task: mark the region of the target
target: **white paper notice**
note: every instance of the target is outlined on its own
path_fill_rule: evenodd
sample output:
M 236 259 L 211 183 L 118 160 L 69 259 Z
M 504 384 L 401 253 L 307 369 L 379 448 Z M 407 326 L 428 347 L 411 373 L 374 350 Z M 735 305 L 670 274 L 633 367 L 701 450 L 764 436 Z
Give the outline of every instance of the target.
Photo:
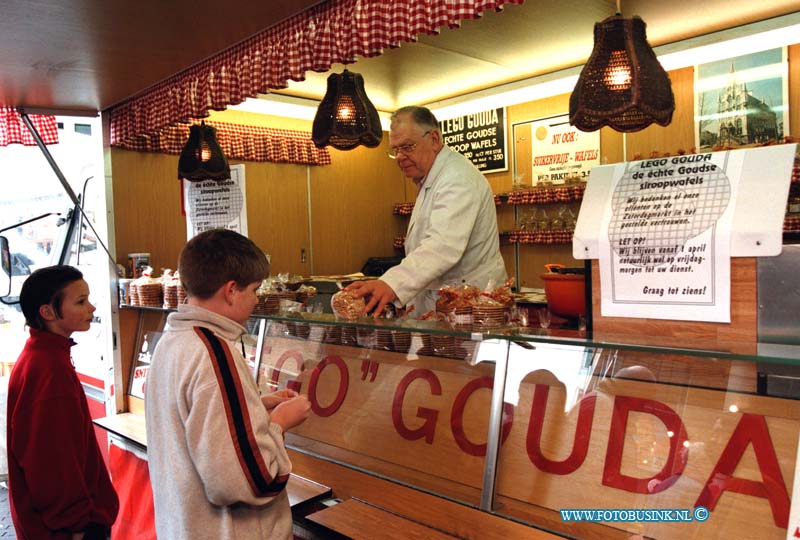
M 618 165 L 614 173 L 612 200 L 605 210 L 600 236 L 601 312 L 603 316 L 612 316 L 719 322 L 730 322 L 730 233 L 736 193 L 741 172 L 741 153 L 717 152 L 646 160 Z
M 231 165 L 231 179 L 222 181 L 208 180 L 197 182 L 184 181 L 184 206 L 186 210 L 187 240 L 204 231 L 216 228 L 225 228 L 247 236 L 247 222 L 244 165 Z

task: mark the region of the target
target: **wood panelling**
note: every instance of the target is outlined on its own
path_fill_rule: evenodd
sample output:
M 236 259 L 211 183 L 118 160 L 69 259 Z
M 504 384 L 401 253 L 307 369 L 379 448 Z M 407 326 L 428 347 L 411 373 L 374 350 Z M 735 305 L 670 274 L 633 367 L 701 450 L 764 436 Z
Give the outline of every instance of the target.
M 642 131 L 626 134 L 626 159 L 631 162 L 638 153 L 643 158 L 649 157 L 652 152 L 676 154 L 679 149 L 689 152 L 695 146 L 694 127 L 694 97 L 693 86 L 694 69 L 690 67 L 669 72 L 675 101 L 675 109 L 671 123 L 664 127 L 653 124 Z
M 307 276 L 311 273 L 309 236 L 307 174 L 308 167 L 303 165 L 247 162 L 245 166 L 248 224 L 248 236 L 271 257 L 271 275 L 285 272 Z M 301 250 L 305 250 L 305 261 L 301 260 Z
M 422 492 L 322 460 L 300 452 L 289 450 L 294 472 L 333 487 L 334 496 L 341 498 L 356 497 L 376 504 L 389 511 L 427 525 L 463 539 L 476 540 L 535 540 L 555 538 L 545 532 Z
M 411 520 L 396 515 L 380 508 L 355 499 L 350 499 L 309 515 L 308 519 L 344 535 L 353 540 L 374 540 L 376 531 L 380 531 L 380 538 L 384 540 L 449 540 L 459 540 L 455 537 L 448 535 Z
M 800 44 L 796 44 L 788 47 L 789 79 L 789 130 L 791 135 L 795 137 L 800 137 L 800 105 L 800 73 Z
M 583 261 L 575 260 L 572 256 L 572 244 L 559 244 L 557 245 L 519 245 L 520 286 L 538 288 L 544 288 L 544 282 L 541 278 L 541 274 L 546 272 L 544 265 L 553 263 L 562 264 L 568 267 L 583 267 Z
M 125 265 L 127 261 L 127 254 L 133 252 L 150 252 L 151 264 L 159 275 L 162 268 L 176 269 L 179 252 L 186 241 L 186 221 L 181 212 L 181 182 L 176 178 L 178 156 L 111 149 L 116 231 L 117 261 Z M 301 165 L 246 162 L 245 169 L 249 237 L 272 257 L 272 273 L 287 272 L 308 275 L 310 266 L 300 261 L 300 249 L 309 249 L 306 166 Z M 230 161 L 232 165 L 245 162 Z
M 407 220 L 398 218 L 392 214 L 392 207 L 394 203 L 406 200 L 407 183 L 396 164 L 388 157 L 389 145 L 388 136 L 384 136 L 381 146 L 374 148 L 359 147 L 349 151 L 330 150 L 333 162 L 331 166 L 313 168 L 311 178 L 311 200 L 312 234 L 315 274 L 341 274 L 360 270 L 367 258 L 375 256 L 394 256 L 393 237 L 406 232 Z
M 118 262 L 127 265 L 127 254 L 135 252 L 150 252 L 152 265 L 158 272 L 162 267 L 176 268 L 178 254 L 186 239 L 186 228 L 185 219 L 181 213 L 181 184 L 177 177 L 178 156 L 161 154 L 132 152 L 118 149 L 111 149 L 111 172 L 113 180 L 116 245 L 116 257 Z

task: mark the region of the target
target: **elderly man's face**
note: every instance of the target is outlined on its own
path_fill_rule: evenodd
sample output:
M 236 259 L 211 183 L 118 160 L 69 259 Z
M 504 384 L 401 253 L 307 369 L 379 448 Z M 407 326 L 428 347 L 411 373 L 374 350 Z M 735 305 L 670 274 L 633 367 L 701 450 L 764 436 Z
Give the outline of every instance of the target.
M 400 117 L 396 120 L 390 131 L 389 138 L 392 149 L 397 152 L 396 161 L 404 175 L 419 183 L 429 172 L 439 151 L 442 147 L 441 136 L 437 130 L 426 131 L 419 127 L 408 117 Z

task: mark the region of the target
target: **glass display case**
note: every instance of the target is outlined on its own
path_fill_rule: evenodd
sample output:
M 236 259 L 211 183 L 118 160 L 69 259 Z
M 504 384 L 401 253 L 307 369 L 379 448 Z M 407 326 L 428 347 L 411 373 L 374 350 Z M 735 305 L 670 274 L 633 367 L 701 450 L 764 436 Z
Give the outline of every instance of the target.
M 791 384 L 799 375 L 800 346 L 700 341 L 682 343 L 650 337 L 522 327 L 454 327 L 431 321 L 376 320 L 337 321 L 332 315 L 303 313 L 251 318 L 245 350 L 261 392 L 289 387 L 309 396 L 313 408 L 309 419 L 286 435 L 286 444 L 293 452 L 456 503 L 569 538 L 784 538 L 796 524 L 790 519 L 800 427 L 800 386 Z M 138 310 L 137 345 L 128 380 L 128 394 L 135 397 L 148 357 L 142 346 L 151 347 L 164 323 L 164 309 L 132 308 Z M 764 373 L 775 373 L 778 365 L 785 384 L 764 384 Z

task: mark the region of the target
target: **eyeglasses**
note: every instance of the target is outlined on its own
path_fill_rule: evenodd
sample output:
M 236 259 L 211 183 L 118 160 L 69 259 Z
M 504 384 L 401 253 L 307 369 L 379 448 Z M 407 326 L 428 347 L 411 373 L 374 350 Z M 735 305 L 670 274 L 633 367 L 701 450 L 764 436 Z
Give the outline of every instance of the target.
M 391 148 L 388 154 L 391 159 L 396 159 L 401 154 L 408 156 L 415 149 L 418 144 L 418 142 L 410 144 L 408 144 L 395 147 Z M 430 129 L 424 133 L 421 138 L 423 138 L 431 133 Z

